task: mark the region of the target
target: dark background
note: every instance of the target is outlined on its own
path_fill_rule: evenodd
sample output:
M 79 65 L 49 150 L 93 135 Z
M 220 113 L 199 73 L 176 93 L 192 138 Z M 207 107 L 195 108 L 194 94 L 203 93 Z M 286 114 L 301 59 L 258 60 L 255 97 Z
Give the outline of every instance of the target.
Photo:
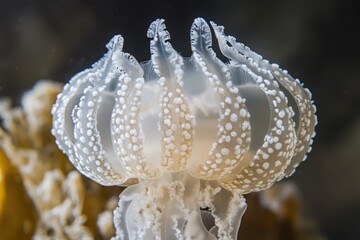
M 105 52 L 105 45 L 114 34 L 121 34 L 125 39 L 125 51 L 135 56 L 139 62 L 149 59 L 149 42 L 145 34 L 150 23 L 157 18 L 164 18 L 171 34 L 173 47 L 186 56 L 190 56 L 189 30 L 193 19 L 199 16 L 225 26 L 227 33 L 232 35 L 272 62 L 277 63 L 303 82 L 311 91 L 318 109 L 319 124 L 313 150 L 306 163 L 302 164 L 291 179 L 298 184 L 308 214 L 315 220 L 323 234 L 329 239 L 360 239 L 360 106 L 359 21 L 360 9 L 350 1 L 338 1 L 332 0 L 314 1 L 308 0 L 288 1 L 191 1 L 185 0 L 171 1 L 135 1 L 109 0 L 105 1 L 75 0 L 42 0 L 36 1 L 0 0 L 0 97 L 10 96 L 17 104 L 22 93 L 33 86 L 35 82 L 41 79 L 49 79 L 65 83 L 71 76 L 89 66 L 100 58 Z

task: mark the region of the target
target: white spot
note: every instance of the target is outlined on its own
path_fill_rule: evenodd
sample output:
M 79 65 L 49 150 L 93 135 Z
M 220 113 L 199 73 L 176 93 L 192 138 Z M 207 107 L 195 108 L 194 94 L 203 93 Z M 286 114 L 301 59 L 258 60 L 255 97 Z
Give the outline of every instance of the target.
M 247 113 L 247 111 L 243 108 L 239 110 L 241 111 L 239 112 L 241 117 L 246 117 Z
M 267 162 L 265 162 L 262 164 L 262 168 L 266 170 L 270 167 L 270 164 Z
M 91 108 L 94 107 L 94 102 L 93 101 L 89 101 L 87 105 L 89 105 L 87 106 Z
M 278 150 L 280 150 L 282 146 L 283 145 L 279 142 L 278 141 L 275 145 L 275 149 Z
M 227 148 L 222 148 L 221 150 L 221 154 L 224 155 L 228 155 L 230 152 L 231 151 Z
M 183 144 L 182 146 L 181 144 L 181 149 L 182 151 L 186 151 L 188 149 L 187 145 Z
M 280 118 L 283 118 L 285 115 L 285 111 L 283 110 L 281 110 L 278 114 Z
M 175 104 L 181 104 L 182 103 L 182 99 L 179 97 L 177 98 L 175 98 L 174 101 Z
M 231 123 L 227 123 L 225 126 L 225 129 L 229 131 L 232 129 L 232 124 Z
M 233 112 L 230 116 L 230 121 L 232 122 L 236 122 L 238 118 L 236 114 L 234 113 Z
M 232 102 L 230 97 L 226 97 L 225 99 L 225 103 L 231 104 Z

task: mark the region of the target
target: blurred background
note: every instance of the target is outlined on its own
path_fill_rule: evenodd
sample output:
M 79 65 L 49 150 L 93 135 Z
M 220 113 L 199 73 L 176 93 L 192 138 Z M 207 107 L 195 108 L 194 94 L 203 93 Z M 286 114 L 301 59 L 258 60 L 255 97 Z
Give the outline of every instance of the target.
M 194 18 L 199 16 L 225 26 L 225 32 L 235 37 L 271 62 L 277 63 L 294 77 L 299 78 L 312 93 L 318 110 L 318 124 L 313 149 L 306 162 L 300 166 L 290 180 L 296 183 L 304 203 L 305 211 L 315 222 L 321 233 L 329 239 L 360 239 L 360 67 L 359 63 L 360 43 L 358 23 L 360 19 L 359 9 L 350 1 L 323 0 L 271 1 L 192 1 L 188 0 L 174 1 L 147 0 L 142 1 L 134 0 L 130 1 L 114 0 L 101 1 L 81 0 L 11 0 L 0 0 L 0 97 L 10 97 L 17 105 L 23 92 L 31 88 L 38 80 L 49 79 L 63 83 L 67 82 L 74 74 L 88 67 L 97 60 L 106 52 L 105 45 L 114 34 L 121 34 L 125 40 L 124 50 L 136 57 L 139 62 L 149 60 L 149 41 L 146 36 L 147 28 L 152 21 L 158 18 L 164 18 L 172 39 L 171 44 L 184 56 L 190 56 L 189 30 Z

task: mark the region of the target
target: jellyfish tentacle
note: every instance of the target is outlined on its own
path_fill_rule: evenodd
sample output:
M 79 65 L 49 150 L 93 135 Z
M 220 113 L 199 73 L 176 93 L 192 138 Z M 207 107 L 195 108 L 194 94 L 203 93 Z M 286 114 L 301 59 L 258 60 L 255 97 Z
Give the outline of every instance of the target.
M 282 70 L 277 64 L 270 64 L 268 60 L 265 59 L 260 55 L 254 52 L 248 47 L 243 44 L 236 42 L 235 38 L 231 36 L 224 36 L 224 27 L 219 26 L 212 22 L 213 28 L 222 48 L 222 51 L 226 53 L 225 55 L 232 56 L 231 58 L 235 57 L 237 61 L 245 63 L 251 70 L 263 74 L 264 78 L 266 76 L 277 81 L 287 90 L 295 101 L 297 109 L 299 112 L 298 116 L 299 122 L 296 127 L 296 132 L 297 140 L 294 155 L 291 160 L 291 161 L 284 171 L 284 175 L 288 177 L 293 174 L 293 173 L 300 162 L 306 160 L 306 155 L 311 149 L 312 139 L 315 135 L 315 127 L 317 123 L 316 114 L 316 109 L 311 99 L 311 94 L 309 90 L 303 87 L 299 80 L 290 76 L 286 70 Z M 227 42 L 235 47 L 233 48 L 229 47 L 226 43 Z M 283 175 L 278 177 L 280 181 L 283 177 Z M 237 54 L 238 52 L 242 54 Z
M 263 68 L 265 66 L 269 63 L 266 59 L 265 61 L 262 56 L 253 51 L 247 46 L 242 43 L 238 42 L 235 37 L 229 35 L 225 35 L 224 30 L 225 28 L 211 21 L 212 26 L 216 36 L 219 42 L 221 42 L 222 49 L 221 51 L 226 55 L 230 55 L 238 60 L 236 61 L 249 65 L 249 67 L 254 67 L 255 71 L 266 72 L 271 79 L 272 74 L 269 73 L 269 69 Z M 237 52 L 241 54 L 241 56 L 237 56 Z M 227 46 L 228 42 L 231 46 Z
M 75 126 L 72 116 L 73 108 L 78 105 L 83 92 L 86 87 L 93 84 L 103 69 L 106 62 L 108 62 L 110 53 L 108 51 L 105 56 L 96 63 L 92 65 L 92 68 L 83 71 L 75 75 L 64 87 L 63 91 L 57 96 L 57 100 L 52 109 L 52 114 L 58 117 L 54 118 L 52 133 L 56 138 L 56 143 L 63 152 L 68 155 L 71 162 L 85 175 L 91 178 L 89 175 L 90 173 L 76 156 L 73 149 L 75 144 L 74 131 Z
M 185 169 L 192 150 L 192 140 L 194 132 L 194 116 L 191 114 L 188 102 L 183 92 L 183 58 L 173 48 L 169 41 L 170 36 L 162 19 L 158 19 L 151 24 L 148 31 L 148 37 L 152 39 L 150 45 L 152 63 L 156 74 L 160 77 L 159 82 L 161 89 L 160 105 L 159 124 L 161 129 L 162 137 L 161 143 L 162 147 L 162 161 L 161 165 L 168 171 L 173 172 L 180 171 Z
M 288 101 L 285 95 L 279 88 L 279 84 L 270 77 L 266 79 L 269 75 L 259 67 L 251 63 L 251 61 L 244 56 L 240 50 L 244 49 L 248 52 L 248 48 L 236 42 L 235 38 L 226 36 L 223 32 L 224 28 L 220 27 L 213 23 L 212 25 L 217 37 L 221 43 L 228 43 L 219 45 L 221 50 L 225 56 L 232 60 L 232 64 L 243 69 L 255 79 L 258 86 L 267 96 L 270 107 L 270 120 L 268 132 L 264 139 L 264 143 L 257 151 L 250 164 L 239 173 L 233 179 L 222 181 L 221 184 L 225 189 L 234 190 L 240 188 L 243 194 L 253 191 L 259 191 L 269 187 L 283 175 L 284 171 L 289 164 L 294 154 L 295 145 L 297 140 L 295 129 L 295 124 L 292 118 L 293 113 L 288 106 Z
M 126 181 L 126 174 L 119 165 L 111 166 L 108 162 L 103 160 L 106 154 L 99 139 L 99 133 L 94 129 L 97 121 L 94 109 L 98 109 L 101 104 L 97 104 L 92 100 L 87 102 L 88 97 L 84 96 L 108 77 L 109 73 L 114 74 L 113 78 L 116 78 L 118 75 L 112 66 L 113 58 L 117 51 L 122 49 L 122 37 L 119 35 L 113 38 L 107 46 L 109 51 L 100 61 L 93 65 L 92 69 L 86 70 L 73 78 L 65 88 L 66 89 L 58 99 L 53 109 L 53 114 L 65 114 L 68 116 L 60 122 L 54 121 L 54 135 L 57 132 L 65 132 L 66 135 L 57 135 L 58 139 L 63 138 L 67 147 L 62 150 L 69 152 L 68 148 L 74 148 L 70 151 L 69 158 L 75 166 L 79 166 L 80 171 L 97 182 L 104 185 L 120 184 Z M 82 120 L 90 112 L 94 114 L 90 118 L 93 122 L 85 124 Z M 102 105 L 104 109 L 109 109 L 107 105 Z M 89 138 L 93 139 L 88 142 Z
M 153 217 L 157 215 L 150 212 L 156 210 L 156 206 L 147 198 L 143 198 L 144 194 L 147 190 L 147 182 L 136 184 L 131 186 L 126 189 L 120 194 L 118 207 L 114 211 L 114 223 L 116 231 L 116 240 L 137 239 L 143 239 L 145 235 L 149 239 L 155 239 L 155 234 L 152 230 L 152 224 L 158 228 L 159 221 Z
M 142 97 L 142 93 L 144 84 L 143 71 L 140 65 L 133 56 L 127 53 L 121 52 L 116 60 L 118 68 L 122 71 L 121 79 L 117 84 L 115 93 L 116 99 L 111 116 L 111 129 L 113 145 L 115 146 L 115 150 L 121 161 L 129 176 L 135 178 L 154 178 L 159 177 L 161 173 L 159 169 L 159 165 L 153 164 L 144 157 L 143 133 L 139 119 Z
M 110 52 L 109 56 L 109 60 L 105 63 L 104 68 L 98 78 L 98 81 L 84 89 L 83 93 L 78 106 L 74 108 L 73 115 L 76 128 L 75 127 L 74 135 L 76 139 L 75 152 L 80 158 L 86 159 L 87 167 L 96 171 L 103 175 L 106 180 L 106 185 L 120 184 L 127 178 L 127 174 L 116 154 L 113 146 L 110 126 L 111 120 L 111 114 L 115 101 L 114 91 L 116 91 L 116 83 L 121 79 L 122 73 L 118 68 L 115 61 L 121 54 L 123 44 L 123 40 L 121 36 L 115 36 L 107 46 Z
M 169 41 L 170 39 L 170 33 L 166 30 L 166 26 L 163 19 L 158 19 L 151 23 L 148 30 L 147 35 L 151 40 L 150 42 L 151 62 L 152 60 L 154 70 L 159 77 L 163 77 L 172 80 L 172 78 L 181 80 L 183 73 L 182 66 L 183 68 L 183 61 L 182 57 L 178 54 Z
M 217 141 L 213 143 L 213 146 L 210 151 L 208 159 L 199 159 L 194 169 L 191 170 L 193 175 L 205 179 L 217 179 L 226 177 L 243 159 L 245 153 L 249 148 L 251 139 L 250 136 L 251 131 L 249 122 L 250 115 L 245 104 L 245 100 L 238 95 L 238 89 L 233 86 L 227 66 L 217 58 L 215 52 L 211 49 L 212 43 L 210 28 L 202 18 L 196 18 L 191 28 L 191 46 L 195 60 L 203 72 L 208 78 L 220 100 L 220 115 L 218 120 L 219 124 Z
M 220 49 L 224 56 L 231 60 L 231 65 L 239 65 L 243 64 L 247 66 L 250 70 L 258 75 L 262 76 L 264 78 L 271 80 L 274 78 L 270 70 L 267 68 L 262 67 L 266 64 L 266 60 L 262 60 L 262 57 L 258 54 L 252 51 L 248 47 L 241 43 L 237 42 L 236 38 L 229 35 L 225 35 L 223 26 L 220 26 L 213 22 L 210 23 L 214 31 L 216 37 L 219 43 Z
M 224 189 L 217 183 L 211 182 L 206 182 L 202 189 L 200 193 L 203 205 L 209 207 L 211 210 L 211 215 L 213 216 L 215 225 L 210 229 L 210 232 L 219 239 L 237 239 L 238 230 L 240 226 L 242 217 L 245 212 L 247 207 L 245 198 L 243 197 L 241 193 L 237 191 L 231 192 Z
M 286 71 L 281 69 L 276 65 L 272 64 L 270 69 L 273 71 L 275 77 L 280 84 L 288 90 L 293 97 L 296 103 L 299 114 L 298 116 L 299 120 L 296 131 L 297 135 L 297 142 L 294 155 L 289 166 L 287 166 L 284 173 L 286 177 L 291 176 L 294 172 L 299 163 L 307 158 L 307 153 L 311 151 L 312 140 L 315 136 L 315 127 L 317 124 L 316 114 L 316 109 L 311 99 L 311 94 L 309 90 L 303 87 L 298 79 L 294 80 Z
M 143 178 L 151 178 L 158 177 L 160 173 L 156 165 L 149 165 L 150 162 L 146 160 L 143 150 L 143 135 L 139 120 L 139 116 L 144 79 L 141 77 L 135 79 L 124 72 L 124 74 L 118 87 L 116 102 L 114 106 L 111 118 L 111 123 L 112 137 L 116 152 L 130 177 Z
M 91 83 L 95 76 L 100 67 L 98 66 L 94 69 L 88 69 L 74 76 L 68 84 L 66 84 L 62 93 L 58 95 L 57 100 L 52 110 L 52 114 L 59 116 L 55 119 L 54 117 L 52 133 L 56 138 L 56 142 L 61 150 L 68 155 L 69 159 L 72 163 L 81 173 L 90 178 L 92 178 L 89 170 L 85 169 L 84 165 L 81 161 L 75 154 L 73 149 L 75 144 L 74 131 L 75 125 L 71 113 L 75 106 L 79 104 L 80 99 L 85 88 Z

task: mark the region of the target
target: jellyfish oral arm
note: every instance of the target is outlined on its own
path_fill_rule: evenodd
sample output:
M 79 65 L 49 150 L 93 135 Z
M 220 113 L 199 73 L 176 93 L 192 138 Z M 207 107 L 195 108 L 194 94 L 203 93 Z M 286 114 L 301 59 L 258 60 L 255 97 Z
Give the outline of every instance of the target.
M 175 173 L 166 173 L 160 179 L 149 181 L 145 181 L 129 187 L 121 193 L 118 208 L 114 211 L 115 215 L 121 217 L 115 218 L 115 223 L 118 239 L 165 239 L 169 240 L 186 239 L 204 240 L 205 239 L 236 239 L 242 216 L 246 209 L 246 205 L 245 200 L 240 193 L 230 192 L 222 188 L 215 182 L 210 182 L 202 181 L 189 175 L 186 171 Z

